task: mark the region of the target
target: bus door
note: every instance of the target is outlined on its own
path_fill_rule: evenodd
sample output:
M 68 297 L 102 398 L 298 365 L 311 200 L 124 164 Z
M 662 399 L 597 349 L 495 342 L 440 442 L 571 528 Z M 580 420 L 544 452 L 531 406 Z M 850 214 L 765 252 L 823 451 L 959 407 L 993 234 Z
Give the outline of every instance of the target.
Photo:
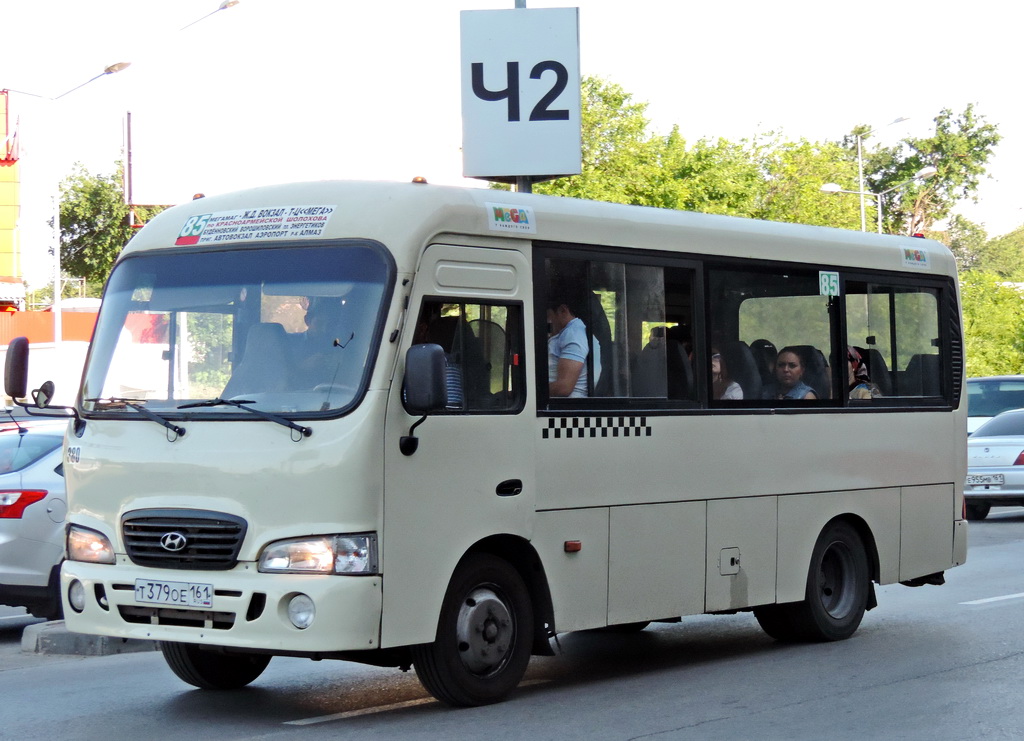
M 536 420 L 526 413 L 527 396 L 526 379 L 535 377 L 527 365 L 524 329 L 533 325 L 529 295 L 531 281 L 528 260 L 521 251 L 436 244 L 427 248 L 412 286 L 399 363 L 389 403 L 385 445 L 385 496 L 381 561 L 384 589 L 382 646 L 433 641 L 436 616 L 453 570 L 465 551 L 491 535 L 508 534 L 526 539 L 531 537 L 535 497 L 533 434 Z M 415 430 L 416 452 L 403 455 L 398 442 L 418 419 L 403 408 L 401 388 L 405 353 L 412 344 L 440 344 L 446 355 L 447 409 L 427 417 Z

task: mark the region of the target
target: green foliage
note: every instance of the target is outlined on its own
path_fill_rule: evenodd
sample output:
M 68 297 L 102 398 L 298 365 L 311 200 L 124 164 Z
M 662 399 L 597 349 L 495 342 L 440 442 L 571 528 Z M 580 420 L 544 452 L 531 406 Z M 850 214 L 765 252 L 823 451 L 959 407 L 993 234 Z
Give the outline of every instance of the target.
M 112 175 L 94 175 L 78 162 L 70 175 L 61 183 L 60 223 L 61 231 L 60 243 L 62 268 L 65 273 L 86 278 L 88 295 L 99 295 L 116 258 L 134 231 L 128 224 L 129 208 L 124 196 L 121 164 L 117 163 L 116 173 Z M 142 224 L 163 208 L 136 207 L 136 222 Z
M 978 268 L 997 273 L 1005 278 L 1016 280 L 1024 280 L 1024 225 L 1010 233 L 987 242 L 980 248 L 977 263 Z
M 833 142 L 788 142 L 777 139 L 761 150 L 762 167 L 767 176 L 758 208 L 752 215 L 760 219 L 855 229 L 860 227 L 859 200 L 848 195 L 822 193 L 821 186 L 827 183 L 843 183 L 856 182 L 857 172 L 856 162 L 849 159 L 841 145 Z
M 1001 138 L 996 125 L 988 123 L 970 103 L 960 115 L 944 108 L 935 119 L 935 133 L 929 137 L 904 139 L 897 147 L 879 149 L 866 156 L 867 189 L 878 194 L 893 188 L 885 197 L 884 208 L 885 232 L 909 234 L 925 231 L 937 220 L 947 217 L 958 202 L 965 199 L 976 200 L 975 192 L 995 147 Z M 933 166 L 939 171 L 934 177 L 921 181 L 913 180 L 914 175 L 926 166 Z
M 959 215 L 954 215 L 949 220 L 947 228 L 945 232 L 926 231 L 924 236 L 944 243 L 952 251 L 957 261 L 958 270 L 962 272 L 976 268 L 992 269 L 981 264 L 987 238 L 987 234 L 983 227 Z
M 1020 286 L 1009 284 L 1000 274 L 982 270 L 969 270 L 960 276 L 968 376 L 976 376 L 1024 373 L 1024 298 Z

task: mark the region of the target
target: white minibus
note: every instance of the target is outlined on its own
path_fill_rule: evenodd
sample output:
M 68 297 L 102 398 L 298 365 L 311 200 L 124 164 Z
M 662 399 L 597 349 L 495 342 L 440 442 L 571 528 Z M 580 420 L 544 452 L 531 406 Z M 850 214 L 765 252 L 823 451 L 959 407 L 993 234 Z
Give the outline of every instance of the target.
M 963 343 L 954 258 L 943 245 L 918 239 L 482 189 L 414 183 L 324 182 L 267 187 L 196 200 L 161 213 L 133 237 L 111 272 L 67 434 L 64 465 L 70 500 L 62 587 L 69 630 L 158 642 L 172 671 L 198 688 L 236 688 L 255 680 L 274 656 L 343 659 L 415 670 L 428 691 L 448 705 L 473 706 L 501 700 L 518 685 L 533 654 L 550 654 L 557 633 L 616 626 L 629 630 L 694 614 L 751 611 L 768 635 L 785 642 L 847 639 L 875 603 L 874 584 L 942 584 L 944 571 L 966 561 Z M 7 392 L 26 397 L 27 343 L 17 339 L 8 353 Z M 49 382 L 33 392 L 35 414 L 54 396 Z

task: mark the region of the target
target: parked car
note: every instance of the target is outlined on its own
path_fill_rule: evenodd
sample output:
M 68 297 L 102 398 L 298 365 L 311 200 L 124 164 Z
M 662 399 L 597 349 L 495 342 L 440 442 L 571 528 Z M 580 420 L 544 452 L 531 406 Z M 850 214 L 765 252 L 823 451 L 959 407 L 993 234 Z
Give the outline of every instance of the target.
M 62 465 L 63 439 L 67 421 L 34 419 L 0 424 L 0 604 L 26 607 L 31 614 L 53 620 L 62 617 L 59 583 L 59 569 L 63 558 L 64 522 L 67 509 Z
M 965 488 L 966 513 L 969 520 L 980 520 L 987 517 L 992 506 L 1024 506 L 1024 409 L 1016 409 L 1001 413 L 981 425 L 968 439 L 968 473 Z
M 981 424 L 1004 411 L 1012 409 L 1024 408 L 1024 375 L 1008 375 L 1004 376 L 980 377 L 967 379 L 968 407 L 968 435 L 973 434 Z

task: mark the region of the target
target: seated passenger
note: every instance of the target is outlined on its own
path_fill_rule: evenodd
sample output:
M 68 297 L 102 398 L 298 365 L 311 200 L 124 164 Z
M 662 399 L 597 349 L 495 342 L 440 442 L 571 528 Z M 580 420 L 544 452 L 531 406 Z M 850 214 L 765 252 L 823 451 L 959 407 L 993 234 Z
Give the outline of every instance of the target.
M 713 390 L 713 398 L 717 400 L 743 400 L 743 392 L 740 384 L 730 378 L 726 362 L 718 348 L 713 348 L 711 358 L 711 371 Z
M 881 396 L 881 392 L 875 384 L 870 380 L 866 363 L 859 352 L 854 347 L 848 346 L 848 373 L 849 399 L 869 399 Z
M 554 397 L 583 398 L 588 397 L 588 378 L 586 362 L 589 351 L 589 343 L 585 325 L 565 299 L 556 295 L 550 299 L 547 311 L 547 319 L 551 329 L 551 334 L 548 340 L 548 360 L 549 396 Z
M 777 400 L 792 400 L 817 399 L 818 397 L 810 386 L 803 381 L 805 369 L 800 355 L 791 347 L 786 347 L 779 352 L 776 363 L 775 380 L 764 387 L 761 398 Z

